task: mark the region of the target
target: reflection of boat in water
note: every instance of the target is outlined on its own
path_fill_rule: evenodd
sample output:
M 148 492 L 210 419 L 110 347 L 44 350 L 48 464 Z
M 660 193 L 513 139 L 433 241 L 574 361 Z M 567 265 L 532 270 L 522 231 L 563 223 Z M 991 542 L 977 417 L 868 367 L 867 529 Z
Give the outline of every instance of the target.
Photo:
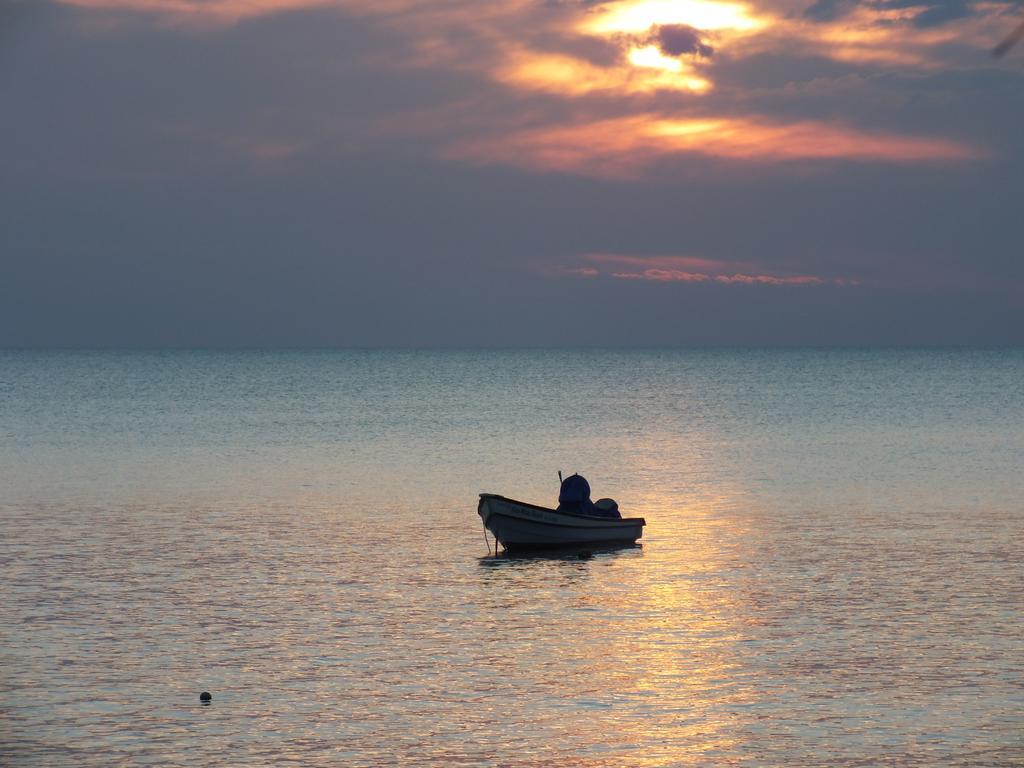
M 507 550 L 548 547 L 563 547 L 582 544 L 599 544 L 632 543 L 641 537 L 645 522 L 644 518 L 624 518 L 551 509 L 493 494 L 480 494 L 478 510 L 484 525 Z
M 577 543 L 562 545 L 523 547 L 515 547 L 494 552 L 480 557 L 479 562 L 481 566 L 499 568 L 534 563 L 540 561 L 569 563 L 579 565 L 596 558 L 603 558 L 638 552 L 642 551 L 642 544 L 638 542 L 628 541 L 601 543 Z

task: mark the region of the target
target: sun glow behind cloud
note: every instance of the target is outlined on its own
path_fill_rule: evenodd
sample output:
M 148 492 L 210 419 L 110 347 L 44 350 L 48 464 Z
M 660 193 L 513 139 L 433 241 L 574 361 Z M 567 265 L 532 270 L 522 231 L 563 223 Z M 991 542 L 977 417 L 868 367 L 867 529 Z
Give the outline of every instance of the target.
M 629 61 L 636 66 L 664 70 L 677 73 L 683 70 L 682 64 L 678 58 L 666 56 L 655 46 L 646 46 L 632 49 L 629 54 Z
M 639 63 L 634 66 L 600 66 L 572 56 L 521 49 L 509 54 L 496 68 L 494 76 L 500 82 L 521 90 L 542 92 L 569 97 L 575 97 L 595 93 L 614 95 L 648 94 L 660 91 L 678 91 L 703 92 L 712 87 L 709 82 L 695 73 L 692 68 L 671 58 L 664 62 L 657 62 L 649 55 L 640 57 L 647 63 Z
M 754 15 L 753 11 L 745 4 L 707 0 L 639 0 L 635 2 L 611 3 L 601 7 L 598 11 L 587 16 L 581 25 L 583 31 L 593 34 L 638 33 L 648 30 L 651 26 L 684 24 L 701 30 L 751 30 L 763 26 L 766 22 Z
M 922 28 L 913 24 L 921 9 L 857 6 L 835 21 L 815 22 L 772 0 L 753 3 L 710 0 L 621 0 L 593 5 L 582 3 L 547 5 L 526 0 L 498 0 L 485 6 L 459 0 L 443 4 L 407 0 L 218 0 L 62 0 L 66 3 L 107 12 L 127 11 L 147 13 L 164 20 L 215 25 L 306 8 L 332 9 L 389 28 L 409 45 L 393 48 L 367 65 L 398 70 L 432 69 L 456 71 L 481 83 L 471 100 L 487 101 L 492 119 L 474 119 L 469 127 L 448 104 L 439 105 L 433 125 L 447 116 L 459 131 L 423 129 L 440 137 L 438 154 L 462 162 L 507 164 L 530 170 L 565 172 L 607 178 L 640 179 L 666 158 L 696 155 L 759 164 L 812 160 L 891 162 L 900 164 L 974 160 L 987 156 L 983 150 L 950 139 L 874 130 L 836 116 L 822 119 L 771 116 L 769 108 L 744 106 L 745 89 L 730 82 L 717 63 L 724 56 L 733 68 L 746 57 L 758 54 L 824 56 L 856 66 L 904 67 L 916 71 L 935 66 L 930 50 L 1006 11 L 1004 4 L 990 3 L 981 17 L 941 27 Z M 547 99 L 513 114 L 518 99 Z M 724 79 L 725 99 L 709 100 Z
M 583 0 L 496 0 L 492 3 L 336 0 L 56 0 L 77 7 L 46 12 L 96 47 L 109 44 L 137 67 L 147 97 L 124 102 L 125 86 L 102 103 L 119 103 L 118 123 L 129 126 L 141 160 L 113 148 L 101 160 L 119 173 L 187 178 L 221 166 L 281 180 L 350 167 L 393 170 L 411 161 L 433 182 L 450 174 L 461 184 L 538 190 L 528 205 L 543 201 L 547 227 L 571 226 L 581 247 L 629 250 L 709 248 L 763 256 L 764 263 L 701 263 L 644 256 L 643 261 L 558 260 L 546 244 L 525 246 L 507 259 L 547 259 L 551 273 L 593 281 L 591 290 L 648 291 L 671 297 L 674 286 L 807 286 L 806 296 L 865 279 L 870 287 L 894 272 L 888 265 L 869 268 L 858 262 L 901 257 L 885 240 L 905 220 L 902 201 L 883 206 L 883 194 L 922 198 L 1004 167 L 1012 152 L 991 94 L 1017 86 L 1008 71 L 1021 57 L 993 62 L 986 49 L 1012 18 L 1004 2 L 971 4 L 971 16 L 935 26 L 919 22 L 923 9 L 837 2 L 839 16 L 805 14 L 813 0 L 594 2 Z M 187 120 L 191 132 L 165 141 L 146 132 Z M 189 50 L 189 67 L 174 67 L 165 58 Z M 764 251 L 727 243 L 763 238 Z M 980 206 L 966 206 L 965 220 L 981 220 Z M 168 157 L 204 157 L 200 163 L 168 162 Z M 875 226 L 893 210 L 899 225 Z M 957 214 L 935 218 L 942 230 Z M 259 64 L 238 60 L 256 50 Z M 765 287 L 762 295 L 790 293 Z

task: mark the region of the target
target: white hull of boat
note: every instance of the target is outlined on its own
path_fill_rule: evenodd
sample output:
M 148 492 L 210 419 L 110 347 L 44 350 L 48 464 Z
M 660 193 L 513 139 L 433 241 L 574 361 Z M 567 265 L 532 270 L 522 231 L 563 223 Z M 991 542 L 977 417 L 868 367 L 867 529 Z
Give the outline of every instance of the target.
M 481 494 L 478 510 L 484 525 L 506 549 L 514 548 L 570 546 L 580 544 L 632 543 L 641 537 L 645 522 L 644 518 L 610 518 L 561 512 L 492 494 Z

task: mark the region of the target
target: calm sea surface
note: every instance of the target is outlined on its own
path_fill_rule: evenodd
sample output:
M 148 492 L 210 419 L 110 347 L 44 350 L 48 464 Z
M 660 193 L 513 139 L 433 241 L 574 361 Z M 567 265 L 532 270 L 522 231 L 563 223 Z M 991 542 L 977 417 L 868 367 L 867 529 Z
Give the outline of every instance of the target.
M 801 766 L 1024 766 L 1024 350 L 712 350 L 696 351 L 0 353 L 0 766 L 216 765 Z M 556 502 L 559 469 L 586 474 L 597 496 L 613 496 L 625 512 L 648 519 L 642 547 L 579 557 L 489 557 L 475 503 L 484 490 L 544 504 Z

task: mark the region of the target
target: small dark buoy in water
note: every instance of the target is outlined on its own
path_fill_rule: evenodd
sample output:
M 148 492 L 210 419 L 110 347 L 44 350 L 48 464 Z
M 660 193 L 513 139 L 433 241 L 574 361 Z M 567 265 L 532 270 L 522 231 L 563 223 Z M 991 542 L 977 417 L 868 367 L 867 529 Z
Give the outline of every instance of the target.
M 207 704 L 211 702 L 213 696 L 208 692 L 205 691 L 200 694 L 200 701 Z

